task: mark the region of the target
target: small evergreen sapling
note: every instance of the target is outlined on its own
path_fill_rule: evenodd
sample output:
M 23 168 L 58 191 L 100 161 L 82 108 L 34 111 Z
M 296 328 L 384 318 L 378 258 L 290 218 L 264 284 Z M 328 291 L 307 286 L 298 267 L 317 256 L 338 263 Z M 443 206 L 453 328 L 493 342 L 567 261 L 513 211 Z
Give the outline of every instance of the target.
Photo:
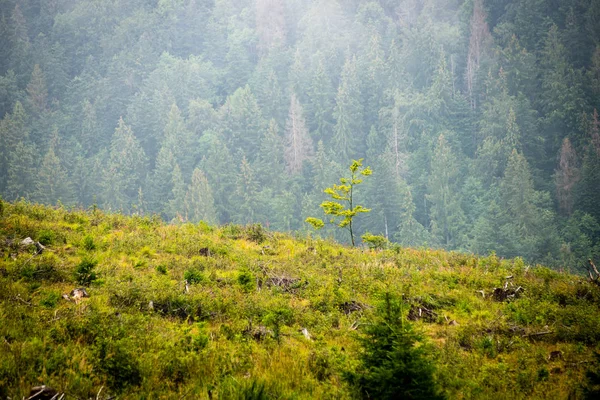
M 346 379 L 357 386 L 360 390 L 362 397 L 368 399 L 441 399 L 445 398 L 439 391 L 433 377 L 434 365 L 428 360 L 426 346 L 417 344 L 423 341 L 423 336 L 414 330 L 411 324 L 404 320 L 402 300 L 386 293 L 384 300 L 381 304 L 371 324 L 365 325 L 364 334 L 360 339 L 363 350 L 360 357 L 361 364 L 358 370 L 347 374 Z
M 363 182 L 363 179 L 359 179 L 361 175 L 368 176 L 372 174 L 370 167 L 363 168 L 362 163 L 363 159 L 353 160 L 350 169 L 351 174 L 350 178 L 340 177 L 340 185 L 335 184 L 325 189 L 324 192 L 332 197 L 332 201 L 323 201 L 319 207 L 322 207 L 325 214 L 331 216 L 329 222 L 336 225 L 341 228 L 347 228 L 349 231 L 352 245 L 355 246 L 354 235 L 352 225 L 353 218 L 359 213 L 366 213 L 371 210 L 361 205 L 353 205 L 353 197 L 354 187 Z M 316 229 L 321 229 L 324 225 L 324 221 L 318 218 L 310 217 L 304 220 Z

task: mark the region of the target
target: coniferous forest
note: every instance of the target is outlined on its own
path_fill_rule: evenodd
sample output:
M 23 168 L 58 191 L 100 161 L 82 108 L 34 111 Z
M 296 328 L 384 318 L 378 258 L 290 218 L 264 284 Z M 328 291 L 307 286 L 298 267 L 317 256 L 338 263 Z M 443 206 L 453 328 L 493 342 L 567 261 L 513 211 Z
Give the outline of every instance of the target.
M 434 247 L 486 255 L 491 253 L 578 270 L 590 258 L 600 258 L 600 2 L 596 0 L 377 0 L 71 0 L 1 0 L 0 5 L 0 193 L 5 201 L 26 200 L 142 215 L 159 215 L 167 222 L 259 223 L 275 231 L 307 231 L 306 217 L 322 214 L 323 189 L 338 181 L 352 160 L 363 158 L 373 171 L 354 196 L 372 212 L 356 221 L 357 235 L 370 232 L 402 245 Z M 322 234 L 349 243 L 346 233 L 327 228 Z

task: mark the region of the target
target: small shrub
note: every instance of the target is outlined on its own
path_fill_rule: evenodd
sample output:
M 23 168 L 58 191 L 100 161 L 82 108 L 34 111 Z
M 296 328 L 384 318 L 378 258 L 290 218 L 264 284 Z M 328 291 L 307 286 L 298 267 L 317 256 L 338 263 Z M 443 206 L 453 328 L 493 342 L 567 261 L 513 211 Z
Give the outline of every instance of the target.
M 586 372 L 586 380 L 584 384 L 584 398 L 587 400 L 596 399 L 600 398 L 600 353 L 596 352 L 595 355 L 595 362 L 591 365 Z
M 84 249 L 88 251 L 92 251 L 96 249 L 96 245 L 92 236 L 88 235 L 86 235 L 83 239 L 82 244 Z
M 256 285 L 256 281 L 255 277 L 252 273 L 252 272 L 246 269 L 244 269 L 239 272 L 237 279 L 238 284 L 240 285 L 245 292 L 249 292 L 254 290 Z
M 259 244 L 263 243 L 266 239 L 267 237 L 264 229 L 261 224 L 254 224 L 247 226 L 245 229 L 246 233 L 246 237 L 247 239 L 256 243 Z
M 542 381 L 547 381 L 549 378 L 550 374 L 547 368 L 546 367 L 542 367 L 538 369 L 537 374 L 537 380 L 541 382 Z
M 148 246 L 144 246 L 141 250 L 141 254 L 142 256 L 147 258 L 151 258 L 154 256 L 155 252 L 155 251 Z
M 378 235 L 374 235 L 368 232 L 361 236 L 361 237 L 363 241 L 370 249 L 374 249 L 379 250 L 387 248 L 388 242 L 388 241 L 384 236 Z
M 291 323 L 293 318 L 293 314 L 291 310 L 283 307 L 270 311 L 264 316 L 263 321 L 266 325 L 271 327 L 273 331 L 273 336 L 279 343 L 281 334 L 281 329 L 282 325 L 289 324 Z
M 75 272 L 75 279 L 78 284 L 86 286 L 89 285 L 97 279 L 97 275 L 94 269 L 97 265 L 97 261 L 89 258 L 84 258 L 77 266 Z
M 60 281 L 64 278 L 62 273 L 57 268 L 60 262 L 59 258 L 54 253 L 44 252 L 40 257 L 36 257 L 30 262 L 23 265 L 20 271 L 20 275 L 28 281 L 38 282 L 43 280 L 52 281 Z
M 160 264 L 155 267 L 157 273 L 161 274 L 162 275 L 166 275 L 167 273 L 167 269 L 165 265 L 161 264 Z
M 41 305 L 48 308 L 54 308 L 57 304 L 61 297 L 60 293 L 52 291 L 53 292 L 48 292 L 40 301 L 40 305 Z
M 118 392 L 129 386 L 138 386 L 142 380 L 141 372 L 138 359 L 134 353 L 128 349 L 126 340 L 111 341 L 107 338 L 99 341 L 96 348 L 96 366 L 98 370 L 105 374 L 108 386 L 112 389 Z
M 199 221 L 197 225 L 198 226 L 198 230 L 202 233 L 209 233 L 213 232 L 214 228 L 204 221 Z
M 209 337 L 206 331 L 206 323 L 198 323 L 199 332 L 192 337 L 192 347 L 195 351 L 199 351 L 207 347 L 209 343 Z
M 42 245 L 46 246 L 50 245 L 55 242 L 56 238 L 56 233 L 51 230 L 42 230 L 38 232 L 38 240 Z
M 187 269 L 184 273 L 184 279 L 188 281 L 188 283 L 192 284 L 196 284 L 201 283 L 204 279 L 204 277 L 203 272 L 198 269 L 193 267 L 189 269 Z
M 227 238 L 235 240 L 240 239 L 242 236 L 242 230 L 239 225 L 228 224 L 223 227 L 221 231 L 221 236 Z
M 331 364 L 329 352 L 326 350 L 315 350 L 310 353 L 308 360 L 309 371 L 310 370 L 317 380 L 322 381 L 329 379 L 333 372 L 333 369 Z
M 273 396 L 273 394 L 268 392 L 265 383 L 256 379 L 252 379 L 251 381 L 239 381 L 232 379 L 228 379 L 220 386 L 219 397 L 221 398 L 228 399 L 261 400 L 265 400 L 273 398 L 278 398 L 278 396 Z
M 169 349 L 172 350 L 167 352 L 160 358 L 165 361 L 160 370 L 160 376 L 177 386 L 183 383 L 190 378 L 190 367 L 188 364 L 188 358 L 180 356 L 175 349 Z

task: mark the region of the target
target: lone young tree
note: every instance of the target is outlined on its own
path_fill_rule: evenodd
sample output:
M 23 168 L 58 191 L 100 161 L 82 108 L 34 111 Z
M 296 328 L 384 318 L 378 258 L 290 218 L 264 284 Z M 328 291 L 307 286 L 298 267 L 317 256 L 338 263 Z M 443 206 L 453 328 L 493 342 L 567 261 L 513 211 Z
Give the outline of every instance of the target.
M 372 211 L 360 205 L 353 205 L 353 195 L 354 187 L 363 182 L 363 179 L 359 179 L 361 175 L 368 176 L 372 174 L 370 167 L 362 168 L 362 158 L 357 160 L 353 160 L 350 169 L 351 174 L 350 178 L 340 178 L 340 185 L 335 184 L 331 187 L 326 188 L 324 192 L 332 197 L 332 201 L 325 201 L 320 205 L 326 215 L 331 215 L 329 222 L 336 225 L 341 228 L 346 228 L 350 231 L 351 243 L 355 246 L 354 236 L 352 226 L 353 218 L 359 213 L 364 213 Z M 315 229 L 319 229 L 324 226 L 324 222 L 320 218 L 308 217 L 305 221 L 312 225 Z

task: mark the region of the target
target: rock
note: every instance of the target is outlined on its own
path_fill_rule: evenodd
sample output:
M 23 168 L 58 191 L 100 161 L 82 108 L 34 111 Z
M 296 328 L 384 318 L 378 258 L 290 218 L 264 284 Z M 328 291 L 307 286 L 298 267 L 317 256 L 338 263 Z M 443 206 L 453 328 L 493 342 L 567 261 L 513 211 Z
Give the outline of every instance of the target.
M 43 385 L 41 386 L 36 386 L 31 389 L 27 400 L 46 400 L 57 399 L 59 396 L 59 392 L 52 388 Z
M 28 247 L 32 245 L 35 245 L 37 250 L 37 254 L 42 253 L 45 248 L 41 243 L 33 241 L 29 236 L 22 241 L 21 240 L 20 245 L 24 247 Z
M 28 237 L 19 243 L 23 246 L 30 246 L 34 244 L 35 242 L 29 237 Z
M 311 336 L 306 328 L 302 328 L 301 331 L 304 336 L 307 340 L 311 340 Z

